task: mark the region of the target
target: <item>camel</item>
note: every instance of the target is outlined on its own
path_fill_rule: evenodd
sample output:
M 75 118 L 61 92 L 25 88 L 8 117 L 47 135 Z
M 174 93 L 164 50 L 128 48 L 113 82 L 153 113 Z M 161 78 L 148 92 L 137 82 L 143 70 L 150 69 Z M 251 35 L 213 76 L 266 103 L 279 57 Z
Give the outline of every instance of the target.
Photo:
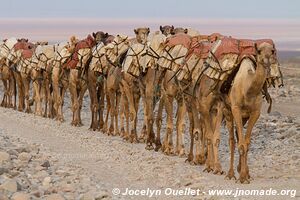
M 24 90 L 25 90 L 21 75 L 20 68 L 20 64 L 21 55 L 24 49 L 29 47 L 28 46 L 28 39 L 24 39 L 24 38 L 16 40 L 15 38 L 10 38 L 5 42 L 6 48 L 6 65 L 10 67 L 12 69 L 15 80 L 15 82 L 17 86 L 17 90 L 15 90 L 15 94 L 18 93 L 18 111 L 23 111 L 25 107 L 25 97 Z M 17 50 L 15 47 L 18 45 L 18 46 Z M 15 103 L 16 101 L 16 94 L 15 96 Z
M 121 97 L 122 95 L 121 90 L 122 71 L 121 73 L 123 60 L 125 59 L 126 53 L 129 47 L 130 40 L 127 36 L 117 35 L 114 40 L 115 45 L 114 46 L 114 50 L 111 52 L 115 55 L 113 57 L 107 56 L 108 62 L 109 63 L 106 85 L 106 90 L 108 102 L 110 110 L 109 111 L 111 116 L 110 125 L 108 131 L 107 128 L 108 118 L 106 117 L 104 128 L 104 132 L 106 132 L 110 135 L 120 135 L 119 126 L 118 127 L 119 106 L 121 109 L 120 113 L 121 117 L 121 136 L 126 137 L 129 126 L 128 123 L 128 119 L 125 113 L 125 108 L 128 106 L 123 103 L 126 101 L 125 96 Z M 125 133 L 124 124 L 124 114 L 127 120 L 127 128 Z M 107 51 L 110 52 L 112 51 Z M 121 101 L 122 98 L 122 103 Z
M 226 122 L 230 135 L 230 147 L 231 155 L 230 168 L 227 176 L 229 179 L 234 178 L 233 162 L 234 156 L 234 123 L 237 131 L 237 142 L 239 155 L 240 155 L 238 168 L 239 176 L 238 180 L 242 183 L 249 183 L 250 181 L 249 169 L 247 161 L 249 147 L 250 145 L 252 130 L 260 115 L 263 100 L 261 92 L 270 72 L 270 65 L 276 61 L 274 45 L 267 42 L 262 42 L 257 44 L 256 45 L 256 62 L 250 58 L 243 59 L 241 63 L 238 71 L 233 81 L 232 86 L 228 94 L 227 98 L 230 108 L 231 109 L 227 109 Z M 243 127 L 248 122 L 246 132 L 244 135 Z
M 105 33 L 101 31 L 92 34 L 94 38 L 89 39 L 89 37 L 85 40 L 80 41 L 76 44 L 75 49 L 75 53 L 74 51 L 72 57 L 74 60 L 74 54 L 79 54 L 77 55 L 78 62 L 74 68 L 69 66 L 69 62 L 66 66 L 70 68 L 69 73 L 69 88 L 71 96 L 72 106 L 73 118 L 71 124 L 74 126 L 82 126 L 81 112 L 83 97 L 88 87 L 87 84 L 87 68 L 92 58 L 92 48 L 96 45 L 101 42 L 103 43 L 106 39 L 108 37 L 108 33 Z M 82 43 L 88 46 L 80 47 Z M 91 44 L 88 43 L 91 42 Z
M 54 56 L 55 50 L 54 52 L 55 47 L 54 45 L 50 45 L 49 46 L 47 42 L 37 42 L 36 44 L 37 46 L 35 50 L 34 56 L 34 60 L 35 60 L 32 67 L 32 73 L 37 74 L 33 77 L 33 86 L 35 93 L 35 114 L 39 115 L 40 116 L 48 117 L 52 118 L 54 114 L 53 111 L 52 87 L 51 80 L 51 70 L 52 72 L 51 66 Z M 44 100 L 44 113 L 42 110 L 42 103 Z
M 63 67 L 71 56 L 72 55 L 71 53 L 75 47 L 77 40 L 75 37 L 71 37 L 71 38 L 70 42 L 63 42 L 55 45 L 55 50 L 54 57 L 51 68 L 52 68 L 52 73 L 51 77 L 53 90 L 53 100 L 54 104 L 53 105 L 54 109 L 55 119 L 61 122 L 65 121 L 64 120 L 63 113 L 63 108 L 65 91 L 67 90 L 68 86 L 68 78 L 66 73 Z
M 103 129 L 104 124 L 103 115 L 104 104 L 105 92 L 105 85 L 108 67 L 108 63 L 107 58 L 105 52 L 105 45 L 109 44 L 114 40 L 114 36 L 110 35 L 104 41 L 99 43 L 93 48 L 92 53 L 92 59 L 89 65 L 87 74 L 88 80 L 88 89 L 91 102 L 90 106 L 92 117 L 91 125 L 89 129 L 94 131 Z M 108 114 L 110 110 L 110 105 L 108 100 L 107 109 Z
M 160 144 L 160 134 L 162 119 L 162 112 L 165 107 L 167 114 L 167 129 L 162 146 L 162 150 L 166 155 L 176 154 L 180 156 L 184 156 L 185 154 L 184 141 L 184 137 L 183 133 L 185 128 L 184 119 L 186 111 L 188 111 L 188 115 L 190 120 L 190 134 L 191 136 L 194 124 L 193 122 L 194 120 L 192 116 L 191 109 L 188 109 L 185 104 L 185 100 L 182 92 L 179 86 L 179 84 L 175 77 L 175 73 L 172 71 L 166 70 L 168 71 L 163 72 L 163 80 L 161 85 L 162 95 L 159 105 L 158 113 L 156 121 L 157 129 L 156 144 Z M 172 136 L 173 128 L 173 103 L 176 98 L 177 104 L 177 117 L 176 128 L 177 132 L 176 145 L 176 151 L 174 151 L 173 146 L 173 140 Z M 173 28 L 172 35 L 181 34 L 187 34 L 187 29 L 179 28 Z M 159 146 L 155 149 L 158 150 Z
M 1 104 L 2 107 L 13 108 L 17 107 L 16 106 L 15 102 L 13 105 L 13 100 L 12 100 L 15 90 L 15 84 L 12 70 L 6 65 L 6 58 L 1 58 L 0 61 L 0 70 L 1 78 L 3 83 L 4 89 L 4 95 Z
M 135 68 L 144 74 L 139 77 L 134 76 L 126 71 L 123 72 L 123 78 L 121 82 L 122 87 L 122 91 L 124 91 L 123 95 L 129 103 L 129 108 L 130 124 L 131 132 L 129 136 L 125 137 L 131 141 L 129 142 L 138 142 L 139 140 L 136 132 L 136 128 L 138 107 L 141 96 L 145 94 L 143 91 L 145 91 L 147 85 L 153 84 L 151 77 L 155 77 L 152 70 L 147 69 L 148 73 L 139 68 L 141 67 L 138 60 L 143 56 L 141 55 L 147 47 L 147 40 L 150 30 L 149 28 L 138 28 L 134 30 L 136 36 L 136 40 L 132 43 L 124 61 L 125 64 L 129 60 L 126 59 L 130 59 L 129 62 L 130 63 L 134 62 Z M 143 139 L 146 135 L 147 123 L 147 113 L 148 109 L 146 107 L 144 102 L 145 111 L 144 118 L 144 125 L 142 131 L 141 138 L 139 139 Z M 143 50 L 136 53 L 132 45 L 141 45 Z M 154 133 L 151 127 L 148 122 L 148 133 Z M 148 143 L 151 137 L 147 137 Z M 153 119 L 149 118 L 149 121 L 153 121 Z M 147 144 L 146 148 L 151 147 Z M 151 108 L 151 113 L 154 110 Z M 142 98 L 145 99 L 146 97 Z

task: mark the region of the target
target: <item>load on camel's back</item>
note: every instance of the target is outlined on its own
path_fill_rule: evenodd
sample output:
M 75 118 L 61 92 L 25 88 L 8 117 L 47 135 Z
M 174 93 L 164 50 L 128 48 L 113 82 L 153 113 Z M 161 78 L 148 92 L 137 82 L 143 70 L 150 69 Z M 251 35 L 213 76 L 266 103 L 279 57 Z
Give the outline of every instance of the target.
M 78 42 L 77 42 L 71 57 L 70 56 L 70 60 L 66 63 L 65 67 L 68 69 L 83 68 L 89 59 L 91 55 L 91 50 L 96 44 L 96 42 L 94 38 L 90 35 L 88 35 L 87 38 Z
M 191 46 L 192 41 L 192 37 L 188 35 L 183 33 L 179 33 L 179 34 L 174 35 L 167 38 L 165 43 L 164 44 L 164 48 L 163 52 L 158 61 L 158 65 L 164 68 L 177 72 L 180 67 L 181 67 L 183 63 L 187 53 Z

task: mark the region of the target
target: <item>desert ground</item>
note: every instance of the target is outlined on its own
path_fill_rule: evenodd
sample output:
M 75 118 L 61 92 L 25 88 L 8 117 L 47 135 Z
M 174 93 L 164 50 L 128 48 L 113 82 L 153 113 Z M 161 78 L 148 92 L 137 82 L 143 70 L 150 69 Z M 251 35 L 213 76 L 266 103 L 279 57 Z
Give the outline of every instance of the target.
M 152 199 L 232 199 L 234 196 L 217 196 L 209 195 L 209 190 L 216 189 L 274 189 L 279 191 L 283 189 L 297 191 L 294 198 L 289 195 L 265 196 L 240 196 L 235 199 L 300 199 L 300 64 L 299 59 L 282 61 L 282 70 L 285 87 L 278 89 L 270 89 L 270 93 L 273 99 L 273 108 L 270 114 L 266 113 L 267 104 L 265 104 L 260 119 L 254 128 L 249 155 L 249 163 L 250 173 L 253 178 L 250 184 L 243 184 L 237 183 L 233 180 L 224 180 L 225 175 L 215 175 L 211 173 L 203 172 L 204 166 L 190 164 L 185 162 L 187 157 L 167 156 L 159 152 L 145 150 L 145 143 L 134 144 L 124 141 L 118 136 L 108 136 L 100 132 L 89 131 L 90 119 L 89 95 L 85 95 L 82 117 L 84 126 L 79 128 L 71 126 L 70 94 L 67 94 L 64 110 L 66 122 L 62 123 L 49 119 L 16 111 L 12 109 L 0 108 L 0 199 L 80 199 L 84 200 L 93 199 L 150 199 L 146 196 L 133 196 L 113 195 L 112 188 L 119 188 L 122 193 L 126 188 L 135 189 L 149 189 L 163 190 L 167 188 L 178 189 L 192 188 L 201 190 L 200 195 L 188 196 L 172 196 L 160 195 L 152 197 Z M 229 165 L 229 157 L 228 134 L 223 125 L 220 148 L 220 156 L 223 169 L 227 173 Z M 143 109 L 140 109 L 139 116 L 138 130 L 141 130 L 143 122 Z M 185 144 L 187 154 L 189 146 L 188 124 L 186 129 Z M 0 83 L 0 97 L 2 97 L 4 89 Z M 237 166 L 237 151 L 235 159 Z M 163 127 L 165 128 L 165 114 Z

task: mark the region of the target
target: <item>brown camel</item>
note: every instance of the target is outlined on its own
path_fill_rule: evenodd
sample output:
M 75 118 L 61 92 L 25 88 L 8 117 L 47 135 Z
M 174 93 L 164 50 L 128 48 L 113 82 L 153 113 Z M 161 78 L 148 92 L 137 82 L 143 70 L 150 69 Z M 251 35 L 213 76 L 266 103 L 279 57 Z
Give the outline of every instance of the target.
M 241 63 L 238 71 L 234 79 L 228 95 L 228 101 L 230 106 L 231 112 L 227 112 L 227 124 L 230 135 L 230 141 L 231 157 L 230 168 L 227 176 L 230 179 L 234 177 L 233 163 L 234 153 L 234 124 L 236 125 L 238 144 L 238 151 L 240 156 L 239 160 L 238 171 L 240 176 L 238 180 L 242 183 L 249 183 L 250 175 L 247 160 L 251 137 L 252 130 L 260 115 L 263 100 L 261 92 L 268 76 L 270 71 L 270 67 L 272 63 L 277 62 L 274 45 L 267 42 L 261 42 L 256 44 L 256 49 L 257 53 L 256 58 L 256 62 L 249 58 L 243 59 Z M 245 136 L 243 132 L 243 126 L 248 122 Z
M 1 104 L 2 107 L 12 108 L 16 108 L 16 103 L 17 102 L 13 103 L 13 96 L 15 92 L 15 81 L 13 76 L 13 72 L 6 64 L 6 58 L 2 58 L 0 61 L 0 70 L 1 78 L 3 83 L 4 89 L 4 95 Z

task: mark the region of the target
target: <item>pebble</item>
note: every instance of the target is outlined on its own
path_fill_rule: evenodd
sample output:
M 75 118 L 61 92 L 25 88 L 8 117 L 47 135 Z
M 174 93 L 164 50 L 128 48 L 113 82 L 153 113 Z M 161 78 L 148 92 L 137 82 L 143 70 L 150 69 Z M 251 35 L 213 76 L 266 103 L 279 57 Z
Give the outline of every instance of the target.
M 28 194 L 21 192 L 17 192 L 16 194 L 15 192 L 11 198 L 13 200 L 30 200 L 31 199 L 29 194 Z
M 10 156 L 7 152 L 1 151 L 0 154 L 0 163 L 2 163 L 2 162 L 10 160 Z
M 30 161 L 32 156 L 28 153 L 27 152 L 23 152 L 19 154 L 18 159 L 21 161 L 25 162 L 29 162 Z

